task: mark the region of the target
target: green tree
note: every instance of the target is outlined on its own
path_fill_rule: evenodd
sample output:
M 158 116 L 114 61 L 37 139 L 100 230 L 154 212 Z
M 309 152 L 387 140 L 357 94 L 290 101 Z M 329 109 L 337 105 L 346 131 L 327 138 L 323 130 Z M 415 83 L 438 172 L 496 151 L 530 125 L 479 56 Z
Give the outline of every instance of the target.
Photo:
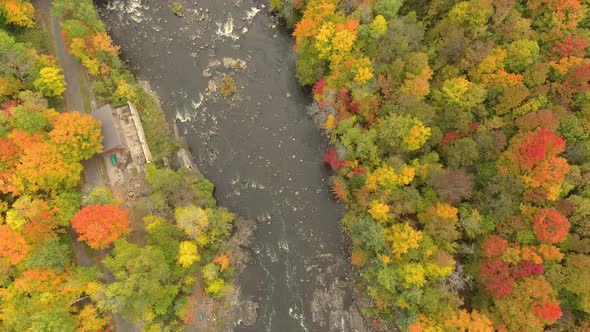
M 517 40 L 508 45 L 506 49 L 507 53 L 507 56 L 505 60 L 506 64 L 506 69 L 514 73 L 518 73 L 523 71 L 534 64 L 537 60 L 540 54 L 540 50 L 539 46 L 537 42 L 533 40 Z
M 37 248 L 29 255 L 25 261 L 25 263 L 28 269 L 51 269 L 57 273 L 61 273 L 64 272 L 66 265 L 70 264 L 71 254 L 71 250 L 69 245 L 60 243 L 60 241 L 55 237 L 51 237 L 44 242 L 41 246 Z
M 164 254 L 156 247 L 150 245 L 141 248 L 124 240 L 119 240 L 115 244 L 112 254 L 103 260 L 103 263 L 116 280 L 105 288 L 105 297 L 99 301 L 99 306 L 103 309 L 122 314 L 125 318 L 135 322 L 150 321 L 169 313 L 174 299 L 179 290 L 179 286 L 171 281 L 170 268 L 166 262 Z
M 456 168 L 472 166 L 479 158 L 479 153 L 477 145 L 472 138 L 461 138 L 453 141 L 442 149 L 443 155 L 446 159 L 449 166 Z
M 43 131 L 47 131 L 52 128 L 52 126 L 45 113 L 41 112 L 33 111 L 23 106 L 17 106 L 12 109 L 12 127 L 19 129 L 24 130 L 32 134 Z

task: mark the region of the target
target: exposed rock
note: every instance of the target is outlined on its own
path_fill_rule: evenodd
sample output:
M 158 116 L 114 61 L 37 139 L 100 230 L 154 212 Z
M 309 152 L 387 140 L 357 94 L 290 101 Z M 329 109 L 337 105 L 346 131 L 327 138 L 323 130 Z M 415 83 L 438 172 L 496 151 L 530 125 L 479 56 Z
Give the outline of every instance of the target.
M 237 323 L 243 325 L 250 326 L 255 323 L 257 319 L 257 315 L 258 303 L 247 300 L 241 302 L 238 306 L 235 307 L 236 313 Z
M 217 84 L 216 80 L 213 79 L 209 81 L 207 91 L 208 89 L 208 93 L 215 93 L 217 91 L 218 87 L 218 82 Z
M 244 70 L 246 67 L 246 62 L 240 59 L 236 59 L 225 57 L 221 60 L 223 61 L 223 66 L 227 69 L 240 70 Z
M 207 67 L 210 68 L 215 68 L 221 65 L 221 62 L 219 60 L 215 59 L 216 60 L 212 60 L 209 62 Z

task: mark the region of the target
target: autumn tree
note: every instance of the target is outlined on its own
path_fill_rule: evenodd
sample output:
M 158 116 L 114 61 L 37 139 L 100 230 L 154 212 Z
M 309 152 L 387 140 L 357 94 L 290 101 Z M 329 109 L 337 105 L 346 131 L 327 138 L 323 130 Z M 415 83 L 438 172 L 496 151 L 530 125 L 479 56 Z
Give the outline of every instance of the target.
M 22 27 L 33 27 L 35 23 L 33 19 L 34 13 L 34 7 L 29 1 L 25 0 L 2 0 L 0 3 L 0 13 L 5 17 L 7 22 L 14 25 Z
M 33 81 L 33 85 L 35 89 L 45 96 L 50 97 L 60 97 L 66 89 L 65 84 L 66 86 L 64 77 L 61 72 L 61 68 L 55 67 L 45 67 L 40 70 L 38 78 Z
M 15 265 L 19 263 L 25 259 L 30 249 L 29 245 L 27 243 L 22 235 L 18 232 L 12 229 L 7 225 L 0 225 L 0 255 L 1 255 L 9 260 L 11 264 Z
M 50 142 L 56 145 L 58 150 L 65 158 L 68 162 L 77 162 L 90 158 L 95 154 L 102 151 L 102 139 L 100 123 L 88 115 L 77 112 L 63 113 L 53 122 L 53 129 L 49 134 Z
M 554 208 L 547 208 L 543 209 L 540 209 L 535 212 L 533 220 L 533 230 L 538 240 L 553 243 L 561 242 L 565 239 L 569 232 L 570 224 L 566 217 L 561 214 Z
M 79 163 L 74 163 L 66 161 L 56 145 L 44 142 L 31 144 L 22 156 L 20 163 L 16 168 L 16 174 L 20 180 L 19 187 L 23 190 L 30 192 L 40 191 L 39 190 L 56 192 L 62 190 L 76 187 L 79 181 L 82 167 Z
M 191 205 L 186 207 L 177 207 L 174 213 L 174 218 L 179 228 L 183 230 L 189 237 L 196 240 L 201 245 L 207 244 L 209 240 L 207 234 L 207 230 L 209 226 L 209 218 L 206 209 Z
M 498 320 L 507 326 L 507 330 L 520 330 L 543 331 L 545 326 L 554 324 L 562 314 L 559 303 L 556 299 L 556 292 L 546 280 L 543 276 L 536 276 L 523 279 L 514 284 L 514 288 L 509 297 L 503 298 L 494 302 L 497 309 Z
M 374 128 L 377 133 L 377 141 L 384 153 L 393 153 L 400 149 L 407 152 L 415 151 L 421 148 L 427 141 L 431 134 L 431 129 L 425 126 L 419 119 L 406 116 L 392 115 L 383 119 L 377 121 Z
M 78 239 L 86 241 L 91 248 L 99 250 L 107 247 L 120 237 L 129 231 L 127 218 L 128 212 L 120 209 L 117 205 L 110 204 L 108 205 L 90 205 L 83 208 L 75 215 L 72 221 L 72 225 L 76 232 L 80 235 Z
M 472 195 L 473 177 L 466 172 L 465 169 L 453 169 L 447 168 L 435 174 L 432 179 L 432 184 L 442 201 L 452 204 L 456 204 L 465 199 L 469 199 Z

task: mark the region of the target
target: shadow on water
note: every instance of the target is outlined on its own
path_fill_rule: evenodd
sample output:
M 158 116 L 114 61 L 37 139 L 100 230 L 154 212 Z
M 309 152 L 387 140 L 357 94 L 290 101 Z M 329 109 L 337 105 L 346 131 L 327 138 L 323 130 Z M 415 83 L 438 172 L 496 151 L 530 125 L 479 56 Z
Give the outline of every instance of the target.
M 251 327 L 234 321 L 231 329 L 235 331 L 358 331 L 363 330 L 346 277 L 349 273 L 346 242 L 338 221 L 342 213 L 342 207 L 332 199 L 328 182 L 330 173 L 320 161 L 327 143 L 304 109 L 311 101 L 295 80 L 294 71 L 295 55 L 291 48 L 293 41 L 289 34 L 277 28 L 265 5 L 256 2 L 221 0 L 182 1 L 187 11 L 183 18 L 174 17 L 166 0 L 110 0 L 95 2 L 115 42 L 120 45 L 123 56 L 140 78 L 147 80 L 159 95 L 170 124 L 178 126 L 179 133 L 186 139 L 200 169 L 215 185 L 218 202 L 235 212 L 259 222 L 252 250 L 254 258 L 239 277 L 240 298 L 258 303 L 258 319 Z M 212 91 L 216 86 L 212 82 L 225 74 L 235 78 L 237 92 L 232 101 L 228 101 Z M 228 61 L 225 57 L 242 60 L 246 63 Z

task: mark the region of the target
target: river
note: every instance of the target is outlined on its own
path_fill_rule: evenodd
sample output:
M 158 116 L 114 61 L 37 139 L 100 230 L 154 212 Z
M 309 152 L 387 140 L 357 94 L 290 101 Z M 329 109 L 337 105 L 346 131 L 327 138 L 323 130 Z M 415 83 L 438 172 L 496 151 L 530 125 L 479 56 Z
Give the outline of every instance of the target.
M 231 331 L 275 331 L 280 332 L 303 331 L 364 331 L 347 277 L 350 272 L 347 256 L 346 241 L 339 224 L 343 207 L 332 199 L 328 182 L 330 173 L 320 160 L 326 148 L 326 140 L 304 110 L 311 102 L 309 94 L 301 89 L 294 76 L 295 62 L 291 36 L 276 24 L 265 4 L 251 1 L 214 0 L 182 1 L 187 13 L 181 18 L 174 16 L 167 0 L 97 0 L 96 4 L 116 44 L 121 45 L 121 53 L 137 76 L 148 81 L 159 96 L 171 126 L 176 125 L 188 144 L 199 168 L 216 186 L 216 197 L 220 204 L 241 215 L 258 222 L 252 253 L 254 257 L 239 276 L 240 299 L 258 303 L 257 320 L 250 327 L 237 320 L 229 323 Z M 225 74 L 230 75 L 236 80 L 237 92 L 231 102 L 214 92 L 210 81 Z M 244 60 L 245 69 L 224 68 L 223 57 Z

